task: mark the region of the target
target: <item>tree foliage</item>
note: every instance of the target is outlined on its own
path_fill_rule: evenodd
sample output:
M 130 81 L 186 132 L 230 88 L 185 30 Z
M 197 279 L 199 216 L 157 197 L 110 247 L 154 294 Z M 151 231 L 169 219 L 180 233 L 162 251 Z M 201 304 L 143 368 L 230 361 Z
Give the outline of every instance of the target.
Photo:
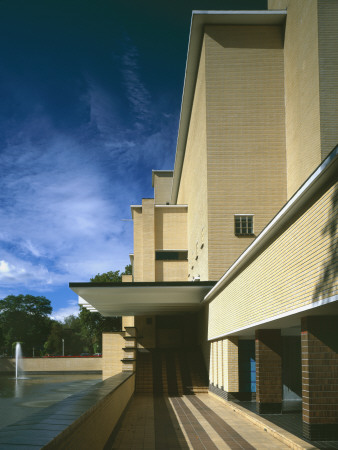
M 89 312 L 86 308 L 80 307 L 80 311 L 79 318 L 81 322 L 82 326 L 82 336 L 86 343 L 89 352 L 101 352 L 102 348 L 102 333 L 104 332 L 121 331 L 121 317 L 103 317 L 100 313 L 96 312 Z
M 110 271 L 101 274 L 99 273 L 92 278 L 90 278 L 91 283 L 92 282 L 106 282 L 117 283 L 122 281 L 122 275 L 131 275 L 132 273 L 132 265 L 130 264 L 126 266 L 125 265 L 125 270 L 120 274 L 120 270 L 114 271 Z
M 117 316 L 113 317 L 104 317 L 98 312 L 91 313 L 86 309 L 81 307 L 79 316 L 82 323 L 84 324 L 83 329 L 83 334 L 89 347 L 95 351 L 101 351 L 102 345 L 102 333 L 112 331 L 120 331 L 122 327 L 122 318 Z M 132 275 L 132 267 L 129 263 L 121 274 L 119 270 L 115 271 L 109 271 L 105 273 L 99 274 L 90 279 L 91 282 L 96 283 L 101 282 L 118 283 L 122 281 L 122 275 Z
M 62 355 L 64 349 L 64 355 L 78 355 L 85 351 L 88 351 L 85 339 L 83 337 L 83 325 L 78 317 L 71 315 L 66 317 L 63 322 L 53 321 L 50 333 L 47 340 L 44 345 L 44 350 L 46 354 L 53 355 Z
M 53 321 L 48 338 L 44 344 L 44 352 L 51 355 L 60 354 L 61 356 L 62 348 L 63 328 L 62 323 L 61 323 L 57 321 Z
M 31 354 L 33 347 L 37 350 L 42 350 L 43 344 L 46 340 L 50 332 L 51 322 L 49 315 L 52 311 L 51 302 L 46 298 L 42 296 L 22 295 L 9 295 L 0 301 L 0 344 L 2 353 L 12 354 L 12 343 L 21 341 L 24 353 Z
M 132 275 L 132 265 L 130 264 L 126 266 L 125 265 L 125 269 L 123 273 L 121 274 L 124 275 Z
M 115 283 L 120 282 L 122 281 L 122 277 L 119 270 L 115 271 L 110 271 L 102 274 L 98 273 L 98 274 L 89 280 L 92 282 L 110 282 Z
M 92 313 L 80 306 L 79 316 L 67 316 L 62 323 L 49 317 L 52 312 L 51 302 L 43 296 L 21 295 L 9 295 L 0 301 L 0 354 L 11 355 L 14 342 L 21 342 L 24 356 L 32 356 L 34 347 L 35 356 L 41 354 L 62 355 L 62 343 L 64 339 L 64 355 L 76 355 L 84 352 L 94 353 L 102 351 L 102 332 L 121 331 L 121 317 L 104 317 L 98 312 Z M 116 283 L 122 281 L 122 275 L 132 273 L 132 265 L 127 265 L 121 275 L 119 270 L 98 274 L 89 280 L 93 282 L 105 282 Z

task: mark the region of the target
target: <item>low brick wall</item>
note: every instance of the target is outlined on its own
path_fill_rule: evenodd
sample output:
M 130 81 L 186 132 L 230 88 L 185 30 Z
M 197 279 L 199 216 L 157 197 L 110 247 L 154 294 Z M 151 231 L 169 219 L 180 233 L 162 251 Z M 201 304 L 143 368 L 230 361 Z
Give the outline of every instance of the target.
M 102 372 L 102 357 L 57 357 L 55 358 L 23 358 L 22 362 L 24 371 L 29 373 L 38 372 Z M 15 372 L 15 359 L 5 358 L 0 358 L 0 372 Z
M 27 426 L 27 417 L 0 430 L 0 448 L 6 448 L 6 450 L 25 450 L 31 447 L 49 450 L 94 450 L 103 450 L 106 445 L 111 449 L 110 443 L 113 433 L 135 390 L 135 374 L 124 372 L 109 378 L 91 387 L 69 397 L 64 400 L 29 416 L 29 426 Z
M 110 380 L 117 380 L 118 382 L 117 386 L 97 404 L 80 417 L 70 426 L 63 431 L 53 440 L 42 448 L 46 450 L 67 450 L 71 449 L 92 450 L 100 450 L 104 448 L 115 427 L 116 427 L 133 394 L 135 389 L 135 374 L 120 374 L 107 379 L 106 382 Z M 120 384 L 119 380 L 124 377 L 129 377 Z

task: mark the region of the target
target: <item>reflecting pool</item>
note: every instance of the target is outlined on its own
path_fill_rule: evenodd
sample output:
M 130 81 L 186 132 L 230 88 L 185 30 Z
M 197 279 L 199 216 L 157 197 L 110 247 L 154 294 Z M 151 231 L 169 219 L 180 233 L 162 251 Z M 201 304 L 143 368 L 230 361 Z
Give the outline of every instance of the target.
M 99 374 L 72 374 L 52 375 L 48 374 L 30 375 L 26 375 L 24 379 L 15 379 L 15 375 L 0 374 L 0 428 L 5 427 L 31 414 L 62 400 L 103 380 Z

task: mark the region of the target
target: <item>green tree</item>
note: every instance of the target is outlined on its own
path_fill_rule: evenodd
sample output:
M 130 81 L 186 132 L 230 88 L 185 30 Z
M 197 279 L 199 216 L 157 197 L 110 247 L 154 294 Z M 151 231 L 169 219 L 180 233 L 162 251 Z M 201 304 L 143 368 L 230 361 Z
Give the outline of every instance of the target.
M 62 341 L 64 341 L 64 352 L 65 356 L 70 355 L 78 355 L 84 351 L 88 351 L 86 348 L 86 343 L 82 331 L 82 325 L 79 317 L 72 315 L 65 318 L 63 322 L 53 321 L 50 333 L 44 345 L 44 353 L 52 355 L 62 355 L 63 348 L 62 345 Z
M 12 344 L 15 342 L 22 342 L 23 353 L 31 356 L 33 347 L 37 351 L 43 349 L 44 343 L 49 335 L 52 321 L 49 316 L 52 312 L 51 301 L 42 296 L 22 295 L 9 295 L 0 301 L 0 332 L 2 352 L 5 352 L 10 355 L 12 351 Z
M 100 352 L 102 348 L 102 333 L 112 331 L 120 331 L 122 326 L 122 321 L 121 317 L 103 317 L 100 313 L 96 312 L 93 313 L 82 307 L 80 307 L 80 311 L 79 318 L 81 322 L 82 330 L 82 335 L 86 343 L 89 352 Z M 110 271 L 100 274 L 100 273 L 89 279 L 93 283 L 107 282 L 110 283 L 118 283 L 122 281 L 122 275 L 127 274 L 132 274 L 132 267 L 130 263 L 129 265 L 125 266 L 124 272 L 120 274 L 120 270 L 114 271 Z
M 132 275 L 132 265 L 130 264 L 128 265 L 126 265 L 125 268 L 124 273 L 123 271 L 122 275 Z
M 81 322 L 82 336 L 86 345 L 87 352 L 94 353 L 101 352 L 102 348 L 102 332 L 121 331 L 121 317 L 103 317 L 100 313 L 96 312 L 91 312 L 81 306 L 80 311 L 79 318 Z
M 63 336 L 65 340 L 65 355 L 69 354 L 76 355 L 88 350 L 86 347 L 87 345 L 83 335 L 82 325 L 80 317 L 71 315 L 64 319 L 63 325 Z
M 115 271 L 110 271 L 102 274 L 98 273 L 98 274 L 89 280 L 92 282 L 108 282 L 117 283 L 122 281 L 122 277 L 119 270 Z
M 57 321 L 53 321 L 52 323 L 50 332 L 48 337 L 45 343 L 44 344 L 44 351 L 45 353 L 50 355 L 61 354 L 62 350 L 63 327 L 61 323 Z
M 121 275 L 119 270 L 115 271 L 110 271 L 100 274 L 99 272 L 97 275 L 90 279 L 91 282 L 106 282 L 117 283 L 122 281 L 122 275 L 131 275 L 132 273 L 132 265 L 131 264 L 127 265 L 126 265 L 124 270 Z

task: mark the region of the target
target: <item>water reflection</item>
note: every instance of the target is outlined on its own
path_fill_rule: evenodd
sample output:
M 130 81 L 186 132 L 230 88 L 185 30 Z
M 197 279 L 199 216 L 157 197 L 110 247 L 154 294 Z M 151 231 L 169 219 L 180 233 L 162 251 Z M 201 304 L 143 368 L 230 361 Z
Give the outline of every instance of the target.
M 17 377 L 15 380 L 15 398 L 17 398 L 21 396 L 22 396 L 23 392 L 21 387 L 20 384 L 21 379 L 20 381 Z
M 23 380 L 30 380 L 30 377 L 20 377 L 16 378 L 14 377 L 0 374 L 0 398 L 11 398 L 15 397 L 16 398 L 24 396 L 24 387 L 29 385 L 28 383 L 24 384 Z
M 102 380 L 101 375 L 83 375 L 29 375 L 29 377 L 24 377 L 16 379 L 11 375 L 0 375 L 0 428 L 4 427 L 21 419 L 35 412 L 62 400 L 75 393 L 83 390 Z

